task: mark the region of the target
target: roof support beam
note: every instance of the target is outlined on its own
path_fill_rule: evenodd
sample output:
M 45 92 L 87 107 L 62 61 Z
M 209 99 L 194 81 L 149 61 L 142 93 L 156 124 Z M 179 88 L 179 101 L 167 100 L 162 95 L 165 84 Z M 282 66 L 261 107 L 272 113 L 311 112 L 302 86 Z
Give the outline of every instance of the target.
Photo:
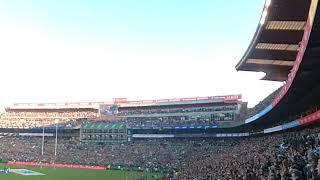
M 256 45 L 256 49 L 268 50 L 272 50 L 287 51 L 298 51 L 299 45 L 297 44 L 287 44 L 271 43 L 259 43 Z
M 252 64 L 267 65 L 271 65 L 286 66 L 293 66 L 294 62 L 295 61 L 290 61 L 278 60 L 262 59 L 249 59 L 248 58 L 247 63 Z
M 287 30 L 294 31 L 303 31 L 306 23 L 305 21 L 267 21 L 265 28 L 267 30 L 284 30 L 289 31 Z

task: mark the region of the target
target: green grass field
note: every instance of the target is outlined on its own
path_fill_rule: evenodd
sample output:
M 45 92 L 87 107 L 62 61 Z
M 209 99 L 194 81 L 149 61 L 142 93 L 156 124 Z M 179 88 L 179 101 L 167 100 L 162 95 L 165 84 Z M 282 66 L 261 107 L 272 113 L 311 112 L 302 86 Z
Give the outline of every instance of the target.
M 21 166 L 8 166 L 12 169 L 26 169 L 46 174 L 42 176 L 25 176 L 13 173 L 5 174 L 0 174 L 0 179 L 3 180 L 136 180 L 140 179 L 144 177 L 145 173 L 141 172 L 126 171 L 110 170 L 91 170 L 75 169 L 61 168 L 43 167 Z M 163 177 L 159 174 L 149 173 L 147 175 L 147 180 L 157 180 L 153 175 L 157 175 L 159 177 Z M 0 169 L 2 170 L 4 166 L 3 164 L 0 164 Z

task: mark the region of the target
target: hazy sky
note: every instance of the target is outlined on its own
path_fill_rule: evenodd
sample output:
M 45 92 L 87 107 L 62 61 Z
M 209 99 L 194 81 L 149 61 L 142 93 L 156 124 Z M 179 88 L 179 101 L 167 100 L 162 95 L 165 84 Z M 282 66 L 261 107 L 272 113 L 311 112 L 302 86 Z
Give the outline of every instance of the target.
M 244 101 L 248 101 L 251 106 L 257 103 L 283 83 L 278 83 L 259 80 L 261 73 L 237 72 L 234 67 L 243 55 L 249 44 L 258 25 L 263 6 L 265 0 L 248 0 L 236 1 L 210 0 L 85 0 L 0 0 L 0 57 L 1 67 L 0 106 L 7 105 L 16 102 L 54 102 L 77 101 L 103 101 L 118 97 L 127 97 L 133 99 L 149 99 L 236 94 L 242 94 Z

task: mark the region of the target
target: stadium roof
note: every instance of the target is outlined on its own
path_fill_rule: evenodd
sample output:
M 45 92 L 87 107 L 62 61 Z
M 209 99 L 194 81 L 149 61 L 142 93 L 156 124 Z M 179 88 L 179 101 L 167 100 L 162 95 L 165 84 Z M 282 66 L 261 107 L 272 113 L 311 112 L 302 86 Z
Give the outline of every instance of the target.
M 88 123 L 82 126 L 84 127 L 81 128 L 86 129 L 118 129 L 125 128 L 125 123 L 123 122 L 96 122 L 92 123 Z
M 318 29 L 320 28 L 320 11 L 319 7 L 320 1 L 316 0 L 299 1 L 293 0 L 275 0 L 273 1 L 267 1 L 261 18 L 261 22 L 249 47 L 242 59 L 236 66 L 237 70 L 258 71 L 263 71 L 268 74 L 263 79 L 281 81 L 286 80 L 284 85 L 281 89 L 277 96 L 273 99 L 272 103 L 256 114 L 245 120 L 245 124 L 249 125 L 241 127 L 247 129 L 254 126 L 264 127 L 269 124 L 289 120 L 297 120 L 302 117 L 307 113 L 315 112 L 320 106 L 320 63 L 319 59 L 320 51 L 320 34 Z M 287 57 L 289 49 L 294 48 L 293 44 L 298 45 L 292 66 L 288 67 L 286 71 L 284 67 L 277 63 L 290 63 L 290 60 L 283 60 Z M 286 25 L 277 25 L 276 30 L 270 30 L 271 26 L 276 27 L 269 21 L 286 21 Z M 270 44 L 273 39 L 275 44 L 282 44 L 282 46 L 269 45 L 261 44 L 268 40 Z M 283 44 L 292 44 L 292 46 L 284 46 Z M 260 54 L 256 52 L 265 52 L 260 53 L 261 57 L 256 57 Z M 300 25 L 297 23 L 292 23 L 300 21 Z M 274 37 L 268 35 L 272 33 Z M 307 6 L 308 10 L 304 10 Z M 252 62 L 250 59 L 254 59 Z M 254 60 L 261 59 L 258 61 Z
M 236 70 L 247 71 L 265 72 L 266 76 L 262 78 L 263 80 L 282 81 L 286 81 L 296 59 L 296 58 L 302 38 L 308 15 L 311 0 L 266 0 L 265 6 L 263 10 L 259 24 L 252 40 L 248 48 L 238 64 L 236 66 Z

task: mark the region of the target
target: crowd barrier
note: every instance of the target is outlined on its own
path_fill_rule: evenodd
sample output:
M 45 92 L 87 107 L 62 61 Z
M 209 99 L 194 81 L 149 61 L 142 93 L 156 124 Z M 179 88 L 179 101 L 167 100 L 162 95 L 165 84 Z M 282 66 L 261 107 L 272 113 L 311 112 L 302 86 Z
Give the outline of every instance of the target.
M 320 120 L 320 110 L 313 113 L 299 119 L 297 119 L 293 121 L 277 126 L 265 129 L 264 128 L 264 132 L 265 134 L 275 132 L 284 130 L 289 129 L 296 127 L 310 124 Z
M 68 168 L 79 169 L 84 169 L 101 170 L 106 170 L 106 167 L 100 166 L 81 165 L 65 164 L 55 164 L 51 163 L 33 162 L 26 162 L 14 161 L 10 161 L 6 164 L 12 165 L 16 165 L 33 166 L 37 166 L 54 167 Z
M 302 124 L 306 124 L 313 123 L 315 121 L 319 120 L 320 118 L 320 110 L 316 112 L 306 116 L 300 119 L 299 123 L 302 125 Z

